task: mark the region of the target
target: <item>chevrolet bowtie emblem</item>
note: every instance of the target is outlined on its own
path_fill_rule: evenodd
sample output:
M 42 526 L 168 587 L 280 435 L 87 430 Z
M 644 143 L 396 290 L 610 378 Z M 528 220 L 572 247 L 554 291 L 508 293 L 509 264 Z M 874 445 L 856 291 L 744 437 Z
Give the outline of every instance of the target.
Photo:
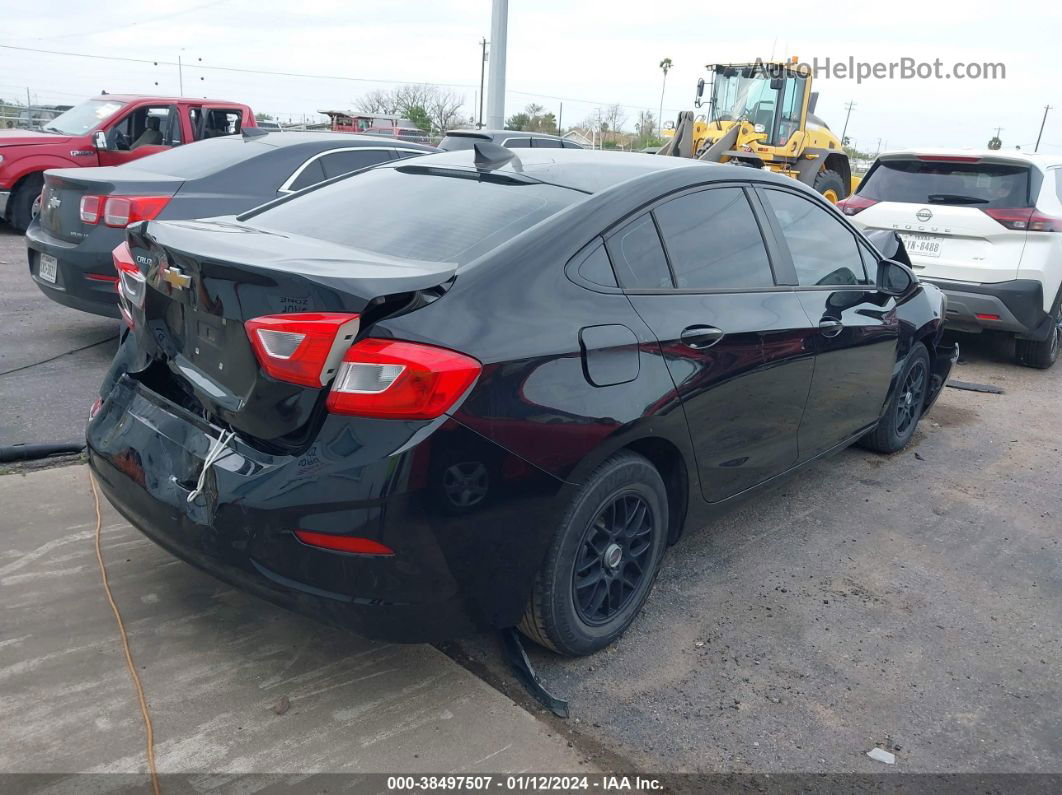
M 175 288 L 182 289 L 189 287 L 191 283 L 190 277 L 179 270 L 181 269 L 171 266 L 162 269 L 160 273 L 161 278 Z

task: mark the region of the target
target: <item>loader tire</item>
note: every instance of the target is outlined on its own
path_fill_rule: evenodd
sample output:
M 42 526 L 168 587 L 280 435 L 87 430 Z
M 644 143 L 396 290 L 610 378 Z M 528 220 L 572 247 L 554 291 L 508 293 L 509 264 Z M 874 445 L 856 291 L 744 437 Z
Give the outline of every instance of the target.
M 831 170 L 824 170 L 819 172 L 816 176 L 813 187 L 815 191 L 822 195 L 829 201 L 834 204 L 847 197 L 848 191 L 844 181 L 840 174 Z

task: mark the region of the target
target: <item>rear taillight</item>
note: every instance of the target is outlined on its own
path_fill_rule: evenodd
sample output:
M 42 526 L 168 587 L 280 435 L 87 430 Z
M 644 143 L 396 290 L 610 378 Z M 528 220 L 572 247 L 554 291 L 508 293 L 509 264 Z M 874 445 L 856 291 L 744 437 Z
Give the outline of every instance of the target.
M 413 419 L 433 419 L 448 411 L 476 380 L 481 370 L 480 362 L 460 353 L 426 344 L 370 338 L 359 341 L 345 355 L 327 399 L 327 409 L 333 413 L 378 418 Z
M 1041 213 L 1034 208 L 1018 208 L 1014 209 L 1000 208 L 979 208 L 984 213 L 1008 229 L 1019 231 L 1052 232 L 1062 232 L 1062 218 Z
M 112 227 L 124 227 L 135 222 L 153 219 L 166 207 L 172 196 L 109 196 L 107 197 L 98 197 L 103 203 L 102 217 L 105 224 Z
M 112 259 L 118 275 L 117 289 L 119 296 L 127 301 L 136 308 L 143 308 L 146 292 L 146 278 L 133 259 L 128 243 L 124 241 L 112 251 Z M 119 303 L 123 313 L 123 317 L 129 325 L 133 325 L 132 320 L 124 306 Z
M 93 195 L 86 195 L 81 197 L 79 206 L 80 212 L 80 218 L 83 223 L 95 225 L 99 222 L 101 214 L 101 207 L 104 201 L 104 197 Z
M 308 545 L 320 548 L 362 555 L 393 556 L 395 551 L 385 545 L 367 538 L 298 530 L 294 532 L 298 539 Z
M 259 317 L 245 322 L 245 327 L 259 363 L 268 375 L 278 380 L 313 387 L 323 386 L 335 373 L 343 354 L 358 331 L 359 315 L 344 313 L 292 313 Z
M 846 216 L 853 216 L 865 209 L 879 202 L 878 201 L 864 198 L 857 195 L 853 195 L 836 203 L 836 207 Z

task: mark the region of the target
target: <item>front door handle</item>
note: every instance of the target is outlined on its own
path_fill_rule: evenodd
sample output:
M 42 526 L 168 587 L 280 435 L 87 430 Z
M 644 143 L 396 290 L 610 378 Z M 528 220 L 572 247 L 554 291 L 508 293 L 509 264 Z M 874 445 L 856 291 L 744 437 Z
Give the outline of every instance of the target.
M 681 333 L 680 338 L 683 344 L 695 350 L 700 350 L 708 348 L 720 341 L 726 333 L 715 327 L 704 325 L 695 325 L 685 328 Z
M 840 320 L 830 319 L 824 319 L 819 322 L 818 327 L 823 336 L 829 337 L 833 337 L 839 334 L 843 330 L 844 325 Z

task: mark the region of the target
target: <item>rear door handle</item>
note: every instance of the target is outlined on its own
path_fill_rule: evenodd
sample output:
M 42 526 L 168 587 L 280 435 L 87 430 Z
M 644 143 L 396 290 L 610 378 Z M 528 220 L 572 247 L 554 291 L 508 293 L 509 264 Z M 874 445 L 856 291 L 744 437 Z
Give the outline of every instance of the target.
M 844 325 L 841 321 L 832 319 L 824 319 L 819 322 L 818 327 L 823 336 L 830 337 L 838 335 L 843 330 Z
M 715 327 L 704 325 L 696 325 L 685 328 L 681 333 L 680 338 L 683 344 L 696 350 L 706 349 L 717 343 L 723 338 L 725 334 L 722 330 Z

